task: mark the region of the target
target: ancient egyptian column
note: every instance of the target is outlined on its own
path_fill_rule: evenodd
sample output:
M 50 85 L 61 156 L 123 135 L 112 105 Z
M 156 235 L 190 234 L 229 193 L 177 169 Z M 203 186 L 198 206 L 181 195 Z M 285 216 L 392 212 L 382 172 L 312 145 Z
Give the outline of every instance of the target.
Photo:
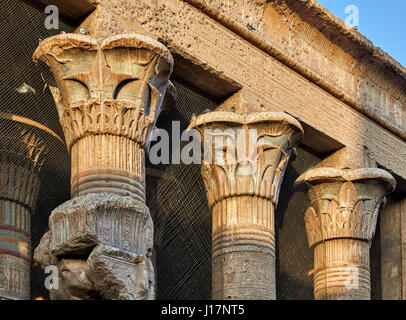
M 316 300 L 370 300 L 371 292 L 369 246 L 374 236 L 379 210 L 385 202 L 385 196 L 393 191 L 395 187 L 395 180 L 388 172 L 375 168 L 352 169 L 316 168 L 308 171 L 298 178 L 297 183 L 305 182 L 308 186 L 311 203 L 305 214 L 305 220 L 309 246 L 314 248 L 314 296 Z
M 274 214 L 284 174 L 295 147 L 302 139 L 303 131 L 299 122 L 287 114 L 270 112 L 242 115 L 231 112 L 216 111 L 198 116 L 189 127 L 198 129 L 203 140 L 204 154 L 201 171 L 206 189 L 209 206 L 212 210 L 212 299 L 276 299 L 275 278 L 275 237 Z
M 50 287 L 51 299 L 151 299 L 155 297 L 154 272 L 151 260 L 153 244 L 153 223 L 148 209 L 145 204 L 145 154 L 157 119 L 162 109 L 173 66 L 173 59 L 169 51 L 160 43 L 146 36 L 135 34 L 115 35 L 102 40 L 79 34 L 62 34 L 43 40 L 34 54 L 34 60 L 46 62 L 54 76 L 54 80 L 49 85 L 56 104 L 68 149 L 71 154 L 71 200 L 56 208 L 52 213 L 49 220 L 50 231 L 45 235 L 35 253 L 35 259 L 44 266 L 52 264 L 58 267 L 60 279 Z
M 40 183 L 39 174 L 44 162 L 48 149 L 44 140 L 38 132 L 38 128 L 13 120 L 13 115 L 0 113 L 0 299 L 26 300 L 30 298 L 31 238 L 31 230 L 30 225 L 31 217 L 35 210 Z

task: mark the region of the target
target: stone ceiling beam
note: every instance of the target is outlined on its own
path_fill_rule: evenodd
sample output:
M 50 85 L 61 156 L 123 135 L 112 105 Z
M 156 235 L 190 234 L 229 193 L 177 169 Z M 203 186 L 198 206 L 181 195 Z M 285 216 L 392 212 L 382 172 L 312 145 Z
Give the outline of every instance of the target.
M 54 5 L 58 7 L 60 14 L 69 19 L 73 21 L 78 21 L 83 18 L 95 9 L 95 5 L 88 0 L 34 0 L 34 2 L 42 6 Z

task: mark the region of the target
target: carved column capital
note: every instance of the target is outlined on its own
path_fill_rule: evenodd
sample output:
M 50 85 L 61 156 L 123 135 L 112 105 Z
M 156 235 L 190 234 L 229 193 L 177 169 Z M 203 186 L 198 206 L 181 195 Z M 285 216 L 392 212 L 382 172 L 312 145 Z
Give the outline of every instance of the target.
M 258 113 L 243 115 L 230 112 L 217 111 L 201 115 L 193 121 L 189 128 L 197 128 L 201 133 L 204 139 L 205 155 L 202 164 L 202 174 L 206 187 L 209 204 L 213 206 L 218 202 L 229 197 L 242 196 L 251 196 L 266 199 L 276 204 L 278 200 L 280 186 L 286 166 L 295 147 L 301 140 L 303 136 L 303 131 L 299 122 L 287 114 L 275 112 Z M 235 161 L 227 161 L 230 151 L 234 157 Z M 242 147 L 240 157 L 237 153 L 239 146 Z M 252 174 L 243 173 L 252 170 Z M 249 150 L 251 142 L 253 149 Z
M 277 204 L 280 188 L 285 170 L 296 145 L 301 141 L 303 134 L 301 124 L 288 114 L 268 112 L 244 115 L 219 111 L 201 115 L 194 120 L 189 128 L 198 128 L 204 140 L 204 159 L 202 163 L 202 175 L 205 185 L 209 204 L 212 209 L 213 219 L 212 235 L 213 239 L 213 299 L 275 299 L 275 277 L 274 268 L 275 262 L 274 209 Z
M 393 191 L 395 187 L 395 179 L 386 171 L 374 168 L 353 169 L 316 168 L 308 171 L 298 178 L 297 183 L 305 182 L 308 186 L 311 205 L 306 211 L 305 220 L 309 246 L 314 248 L 315 255 L 314 290 L 316 299 L 370 299 L 370 284 L 369 251 L 368 242 L 372 241 L 375 231 L 379 210 L 386 200 L 385 196 Z
M 45 141 L 35 128 L 31 128 L 12 121 L 2 120 L 0 114 L 0 124 L 3 126 L 0 130 L 1 173 L 3 177 L 0 181 L 0 198 L 20 203 L 25 206 L 31 211 L 35 209 L 39 187 L 39 182 L 38 175 L 43 165 L 48 152 L 48 148 Z
M 149 142 L 149 138 L 163 105 L 167 89 L 170 85 L 169 78 L 173 69 L 173 59 L 169 51 L 160 43 L 148 37 L 137 34 L 116 35 L 100 41 L 89 36 L 77 34 L 62 34 L 43 40 L 34 54 L 34 61 L 42 60 L 48 64 L 55 78 L 48 82 L 57 107 L 68 148 L 72 155 L 72 195 L 111 190 L 124 195 L 130 195 L 141 201 L 145 200 L 144 177 L 144 154 Z
M 313 246 L 323 241 L 340 238 L 350 238 L 368 241 L 372 240 L 375 230 L 379 210 L 382 204 L 386 201 L 385 196 L 393 191 L 395 186 L 395 180 L 389 173 L 383 170 L 374 168 L 349 170 L 342 170 L 331 168 L 319 168 L 310 170 L 297 179 L 298 182 L 304 181 L 309 187 L 309 194 L 312 204 L 307 210 L 305 214 L 306 227 L 309 241 L 309 246 Z

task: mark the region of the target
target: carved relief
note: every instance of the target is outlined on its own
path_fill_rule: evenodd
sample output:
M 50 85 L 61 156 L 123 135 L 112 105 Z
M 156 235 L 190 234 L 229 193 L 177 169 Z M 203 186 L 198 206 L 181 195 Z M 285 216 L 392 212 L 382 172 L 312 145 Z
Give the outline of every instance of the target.
M 344 22 L 328 14 L 325 9 L 315 1 L 297 1 L 284 0 L 268 4 L 264 15 L 265 25 L 264 38 L 290 57 L 319 76 L 337 90 L 343 93 L 379 117 L 401 129 L 404 129 L 404 111 L 406 104 L 406 94 L 402 92 L 404 71 L 402 67 L 379 48 L 374 47 L 371 42 L 363 37 L 357 32 L 346 26 Z M 339 43 L 335 40 L 338 36 L 338 29 L 351 37 L 344 37 Z M 375 57 L 379 56 L 379 62 L 368 54 L 362 54 L 361 48 L 367 48 Z M 387 67 L 392 64 L 392 71 Z
M 383 170 L 374 168 L 366 169 L 344 170 L 329 168 L 316 168 L 309 171 L 297 179 L 297 183 L 304 182 L 309 186 L 309 196 L 312 203 L 305 213 L 306 230 L 310 247 L 314 247 L 315 260 L 314 279 L 315 286 L 314 291 L 316 299 L 370 299 L 369 242 L 373 239 L 380 207 L 386 202 L 385 196 L 395 189 L 395 180 L 390 174 Z M 355 288 L 345 284 L 352 276 L 358 284 Z
M 152 130 L 161 111 L 173 66 L 173 58 L 167 49 L 160 43 L 148 37 L 136 34 L 118 35 L 99 41 L 91 37 L 77 34 L 66 34 L 52 37 L 43 41 L 34 54 L 34 61 L 43 60 L 49 65 L 56 81 L 49 84 L 58 110 L 67 145 L 72 154 L 72 196 L 92 191 L 108 190 L 109 188 L 122 189 L 122 194 L 133 196 L 140 200 L 145 200 L 144 179 L 144 154 Z M 111 182 L 106 184 L 105 179 L 100 179 L 100 174 L 106 174 Z M 94 156 L 87 157 L 89 149 Z
M 264 35 L 269 37 L 257 39 L 267 43 L 265 52 L 250 43 L 253 33 L 246 28 L 240 28 L 235 17 L 242 12 L 241 7 L 249 1 L 230 0 L 231 7 L 224 1 L 215 0 L 211 1 L 194 0 L 158 1 L 153 6 L 150 1 L 114 0 L 96 2 L 107 12 L 114 12 L 121 20 L 106 20 L 103 28 L 109 32 L 117 32 L 126 22 L 126 28 L 141 28 L 147 32 L 168 42 L 171 50 L 196 65 L 230 85 L 243 87 L 244 97 L 236 106 L 241 112 L 280 111 L 289 110 L 289 113 L 302 119 L 310 126 L 326 134 L 343 145 L 358 148 L 359 144 L 367 144 L 369 148 L 374 149 L 380 164 L 388 168 L 398 175 L 405 175 L 403 165 L 404 147 L 401 141 L 381 128 L 386 127 L 400 137 L 404 136 L 401 131 L 391 127 L 396 118 L 392 112 L 394 100 L 401 92 L 387 77 L 377 83 L 388 81 L 391 89 L 386 84 L 386 93 L 376 105 L 387 106 L 389 118 L 379 120 L 379 116 L 375 115 L 372 122 L 359 113 L 362 107 L 357 111 L 348 107 L 350 100 L 357 100 L 355 96 L 349 94 L 356 85 L 353 78 L 359 78 L 353 57 L 337 54 L 341 49 L 329 49 L 325 42 L 326 37 L 311 28 L 304 30 L 302 26 L 289 31 L 288 16 L 297 6 L 285 7 L 286 0 L 267 2 L 265 14 L 261 11 L 250 12 L 260 15 L 252 18 L 256 21 L 265 20 L 266 31 Z M 330 81 L 334 75 L 339 73 L 336 67 L 333 72 L 325 66 L 325 56 L 316 53 L 321 47 L 325 53 L 334 53 L 333 65 L 344 64 L 347 71 L 337 78 L 337 84 Z M 211 85 L 215 77 L 207 77 L 203 72 L 202 76 L 190 78 L 194 85 L 212 93 L 220 91 Z M 323 14 L 316 1 L 294 0 L 309 13 L 313 12 Z M 306 37 L 311 45 L 292 46 L 292 55 L 283 47 L 295 42 L 287 34 L 296 34 L 296 40 Z M 330 16 L 324 16 L 323 21 L 332 26 L 332 38 L 337 39 L 335 27 L 338 20 Z M 307 57 L 308 63 L 298 63 L 296 57 L 300 51 L 302 57 Z M 315 23 L 319 16 L 308 15 L 305 20 L 309 19 Z M 260 8 L 261 1 L 253 1 L 253 7 Z M 278 13 L 274 8 L 275 4 L 285 12 Z M 280 55 L 273 49 L 280 49 L 284 54 Z M 310 84 L 306 77 L 317 84 L 317 86 Z M 343 93 L 352 98 L 343 100 Z M 346 90 L 342 90 L 340 84 L 345 85 Z M 312 43 L 317 43 L 312 52 Z M 332 94 L 326 93 L 319 85 Z M 339 38 L 344 40 L 347 34 Z M 337 122 L 337 114 L 341 120 Z M 294 70 L 305 76 L 298 75 Z M 228 13 L 228 8 L 234 12 Z
M 11 255 L 6 255 L 0 254 L 0 300 L 4 299 L 21 300 L 25 300 L 29 299 L 30 295 L 30 262 L 26 262 L 22 260 Z
M 202 165 L 202 175 L 205 185 L 209 204 L 212 209 L 213 219 L 212 235 L 213 239 L 213 299 L 275 299 L 275 276 L 274 272 L 275 256 L 274 223 L 274 209 L 277 204 L 280 188 L 284 173 L 295 147 L 302 139 L 303 131 L 298 121 L 285 113 L 257 113 L 246 115 L 218 111 L 201 115 L 193 121 L 189 128 L 197 128 L 205 139 L 205 156 Z M 267 271 L 263 273 L 257 271 L 257 265 L 267 266 Z M 206 142 L 209 137 L 213 142 Z M 212 131 L 207 135 L 208 129 Z

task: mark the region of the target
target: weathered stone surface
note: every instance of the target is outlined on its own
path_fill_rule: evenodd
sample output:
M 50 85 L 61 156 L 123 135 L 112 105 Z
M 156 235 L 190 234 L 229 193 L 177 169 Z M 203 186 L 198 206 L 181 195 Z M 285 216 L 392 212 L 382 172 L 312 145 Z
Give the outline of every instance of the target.
M 98 294 L 93 285 L 89 280 L 85 272 L 86 265 L 86 261 L 77 259 L 62 259 L 57 262 L 57 266 L 59 271 L 59 278 L 57 284 L 57 288 L 50 288 L 50 297 L 54 300 L 92 300 L 99 297 Z
M 343 170 L 332 168 L 316 168 L 308 171 L 298 178 L 297 183 L 305 182 L 309 187 L 309 194 L 312 204 L 305 213 L 306 230 L 308 236 L 309 246 L 314 248 L 314 293 L 315 299 L 344 300 L 370 300 L 370 286 L 369 243 L 374 236 L 379 210 L 386 200 L 385 196 L 393 191 L 395 187 L 395 180 L 389 173 L 383 170 L 374 168 L 349 170 Z
M 147 207 L 142 203 L 130 197 L 125 197 L 111 193 L 91 193 L 85 195 L 76 197 L 56 208 L 52 213 L 49 219 L 50 235 L 50 249 L 54 255 L 61 256 L 77 250 L 85 250 L 93 247 L 97 244 L 101 243 L 131 252 L 144 255 L 148 255 L 152 252 L 153 242 L 153 223 Z
M 295 146 L 302 140 L 303 132 L 300 124 L 292 117 L 283 113 L 256 113 L 245 115 L 228 112 L 215 111 L 201 115 L 192 122 L 189 128 L 197 128 L 203 137 L 205 156 L 202 163 L 202 175 L 205 185 L 209 204 L 212 209 L 213 221 L 212 232 L 213 244 L 212 255 L 213 259 L 212 292 L 213 299 L 275 299 L 275 242 L 274 209 L 277 204 L 284 173 Z M 235 159 L 230 159 L 229 155 L 234 155 Z M 236 151 L 241 147 L 243 151 Z
M 48 230 L 43 236 L 40 241 L 39 245 L 35 248 L 33 258 L 34 264 L 39 264 L 44 270 L 47 265 L 55 265 L 58 263 L 58 259 L 53 255 L 49 249 L 50 249 L 50 233 Z
M 50 231 L 44 235 L 34 254 L 34 259 L 44 267 L 51 264 L 56 265 L 59 271 L 61 287 L 52 290 L 52 297 L 56 299 L 151 299 L 155 298 L 154 279 L 154 273 L 151 261 L 153 242 L 153 224 L 147 207 L 142 203 L 132 198 L 110 193 L 90 193 L 73 199 L 63 204 L 54 210 L 49 219 Z
M 169 80 L 173 66 L 173 59 L 169 51 L 160 43 L 146 36 L 138 34 L 126 34 L 103 38 L 98 38 L 77 34 L 61 34 L 42 41 L 34 54 L 34 61 L 42 60 L 49 65 L 55 79 L 48 82 L 56 104 L 68 148 L 72 156 L 72 169 L 71 186 L 73 199 L 56 208 L 49 219 L 50 232 L 45 237 L 36 253 L 36 258 L 42 265 L 57 260 L 58 271 L 62 274 L 64 268 L 68 270 L 65 276 L 61 276 L 62 287 L 53 290 L 51 297 L 57 299 L 151 299 L 155 298 L 154 285 L 154 271 L 150 260 L 153 244 L 153 223 L 145 203 L 145 153 L 148 148 L 151 134 L 162 108 L 169 110 L 174 104 L 176 92 Z
M 42 59 L 50 66 L 55 78 L 56 84 L 50 84 L 59 114 L 68 147 L 72 155 L 72 196 L 92 192 L 109 191 L 113 189 L 123 195 L 128 195 L 145 202 L 145 171 L 144 156 L 151 132 L 160 113 L 172 69 L 173 59 L 168 50 L 160 43 L 143 35 L 118 35 L 99 41 L 86 35 L 66 34 L 52 37 L 43 41 L 34 54 L 35 60 Z M 136 63 L 137 67 L 122 62 L 122 56 L 128 62 Z
M 154 269 L 150 258 L 142 255 L 136 254 L 108 246 L 98 245 L 92 252 L 87 260 L 86 273 L 94 285 L 97 291 L 104 299 L 113 300 L 151 300 L 155 298 L 155 292 Z
M 31 237 L 31 216 L 35 209 L 40 185 L 39 173 L 43 165 L 48 149 L 44 140 L 33 127 L 23 125 L 6 118 L 3 113 L 0 117 L 0 235 L 0 299 L 14 299 L 18 300 L 30 298 Z

